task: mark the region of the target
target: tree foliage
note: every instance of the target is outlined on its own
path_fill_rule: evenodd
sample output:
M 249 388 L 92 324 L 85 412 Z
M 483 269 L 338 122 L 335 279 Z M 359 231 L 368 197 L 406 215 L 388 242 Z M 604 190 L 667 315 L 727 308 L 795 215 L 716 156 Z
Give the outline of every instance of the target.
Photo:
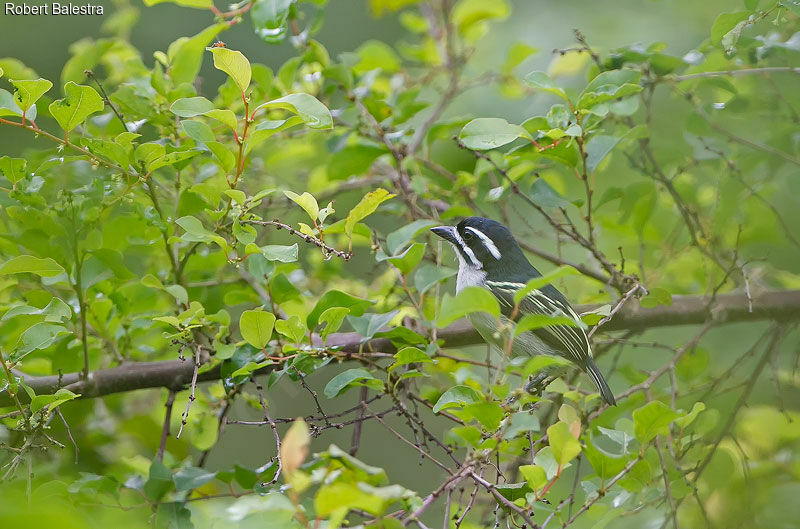
M 24 156 L 0 156 L 0 365 L 0 452 L 3 522 L 69 527 L 103 523 L 179 528 L 237 524 L 247 527 L 465 527 L 791 527 L 798 519 L 800 418 L 797 411 L 797 321 L 800 317 L 798 165 L 800 9 L 795 1 L 749 0 L 718 17 L 694 49 L 675 50 L 659 42 L 597 49 L 577 30 L 573 48 L 557 50 L 547 73 L 524 66 L 536 50 L 523 42 L 512 45 L 503 64 L 487 68 L 472 57 L 512 9 L 506 0 L 370 0 L 374 16 L 397 16 L 409 34 L 396 46 L 374 40 L 333 58 L 316 38 L 329 6 L 324 0 L 245 0 L 222 13 L 209 1 L 172 0 L 180 6 L 208 11 L 210 26 L 146 58 L 126 38 L 136 17 L 117 19 L 108 38 L 75 46 L 60 79 L 46 80 L 13 58 L 0 59 L 0 130 L 18 128 L 32 136 Z M 562 361 L 548 357 L 514 358 L 484 348 L 459 318 L 474 311 L 499 316 L 497 300 L 479 289 L 452 295 L 453 257 L 427 230 L 471 214 L 504 220 L 547 276 L 527 289 L 554 282 L 581 306 L 598 361 L 620 404 L 605 406 L 588 379 L 569 368 L 539 396 L 522 391 L 525 379 Z M 266 47 L 289 39 L 297 54 L 274 70 L 221 43 L 226 33 L 244 31 L 247 18 Z M 452 102 L 488 85 L 504 98 L 532 102 L 531 116 L 455 115 Z M 264 464 L 214 467 L 207 462 L 222 437 L 257 427 L 268 441 L 250 448 Z M 281 383 L 296 388 L 303 418 L 277 416 L 273 400 Z M 396 462 L 421 466 L 430 483 L 421 491 L 383 469 Z M 226 75 L 219 87 L 199 82 L 204 62 Z M 366 443 L 386 443 L 384 458 L 361 458 Z M 338 429 L 353 433 L 349 447 L 327 440 Z M 521 319 L 517 331 L 563 321 Z

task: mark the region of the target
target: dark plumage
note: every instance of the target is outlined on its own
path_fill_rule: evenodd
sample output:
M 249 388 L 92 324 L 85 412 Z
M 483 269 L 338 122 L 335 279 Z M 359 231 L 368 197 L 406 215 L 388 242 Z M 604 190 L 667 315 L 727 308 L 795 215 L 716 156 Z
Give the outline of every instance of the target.
M 505 317 L 511 317 L 515 308 L 514 294 L 531 280 L 542 275 L 528 260 L 508 228 L 499 222 L 481 217 L 470 217 L 463 220 L 455 227 L 443 226 L 430 229 L 436 234 L 451 243 L 456 250 L 459 261 L 459 270 L 457 284 L 458 291 L 469 286 L 478 286 L 489 289 L 497 297 Z M 517 313 L 518 318 L 528 314 L 566 316 L 576 321 L 578 325 L 551 325 L 523 333 L 516 337 L 512 349 L 514 354 L 555 354 L 565 358 L 576 364 L 590 376 L 604 400 L 610 404 L 615 404 L 614 396 L 594 361 L 588 339 L 578 316 L 562 293 L 550 284 L 532 292 L 521 301 Z M 486 341 L 502 347 L 497 341 L 496 324 L 483 317 L 472 315 L 470 320 Z

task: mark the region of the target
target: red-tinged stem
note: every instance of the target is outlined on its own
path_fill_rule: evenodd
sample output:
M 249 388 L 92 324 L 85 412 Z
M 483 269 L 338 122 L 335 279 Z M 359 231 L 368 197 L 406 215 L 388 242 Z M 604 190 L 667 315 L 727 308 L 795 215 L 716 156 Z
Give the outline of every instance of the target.
M 552 487 L 560 477 L 562 470 L 561 464 L 559 465 L 556 474 L 552 480 L 543 488 L 541 492 L 538 496 L 537 499 L 543 498 L 545 495 Z
M 245 106 L 244 110 L 245 122 L 241 137 L 237 137 L 237 141 L 239 145 L 239 148 L 236 167 L 236 173 L 233 181 L 230 187 L 235 188 L 243 171 L 245 158 L 244 153 L 244 146 L 251 120 L 249 116 L 249 103 L 242 89 L 241 94 Z

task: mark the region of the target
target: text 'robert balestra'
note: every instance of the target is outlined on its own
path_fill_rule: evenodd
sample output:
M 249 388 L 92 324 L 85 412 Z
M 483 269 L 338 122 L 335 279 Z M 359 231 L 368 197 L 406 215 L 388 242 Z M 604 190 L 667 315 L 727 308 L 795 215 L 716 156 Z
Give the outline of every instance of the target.
M 102 5 L 88 4 L 54 3 L 38 5 L 32 5 L 25 3 L 17 4 L 6 1 L 3 11 L 5 15 L 104 15 L 104 9 Z

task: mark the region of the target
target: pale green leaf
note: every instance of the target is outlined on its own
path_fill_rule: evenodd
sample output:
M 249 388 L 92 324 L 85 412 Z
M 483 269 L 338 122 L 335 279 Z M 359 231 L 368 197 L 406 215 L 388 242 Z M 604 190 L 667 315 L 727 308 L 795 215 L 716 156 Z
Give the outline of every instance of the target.
M 252 72 L 250 63 L 246 57 L 239 51 L 221 47 L 206 48 L 212 53 L 215 67 L 229 75 L 240 89 L 242 92 L 246 91 L 250 84 Z
M 486 150 L 493 149 L 508 144 L 521 137 L 531 139 L 530 134 L 521 125 L 511 124 L 504 119 L 498 118 L 477 118 L 466 124 L 462 129 L 459 135 L 460 140 L 467 148 L 478 150 Z
M 64 89 L 66 97 L 50 104 L 49 109 L 52 115 L 63 129 L 68 132 L 84 121 L 87 117 L 94 113 L 104 110 L 104 104 L 103 100 L 97 92 L 90 86 L 78 85 L 71 81 L 65 85 Z
M 382 188 L 377 189 L 377 190 L 367 193 L 353 209 L 349 212 L 345 222 L 344 232 L 351 239 L 356 224 L 374 212 L 380 204 L 394 197 L 395 195 Z
M 36 80 L 13 80 L 9 79 L 9 81 L 16 89 L 14 94 L 14 98 L 18 105 L 23 111 L 27 111 L 39 99 L 53 86 L 51 81 L 40 78 Z
M 471 387 L 463 385 L 458 385 L 449 389 L 444 393 L 440 397 L 437 401 L 432 410 L 435 414 L 444 409 L 456 407 L 462 407 L 466 405 L 482 401 L 480 394 Z
M 7 261 L 0 266 L 0 275 L 5 275 L 21 273 L 32 273 L 44 277 L 55 277 L 65 272 L 64 268 L 51 258 L 39 258 L 28 255 L 20 255 Z
M 239 322 L 240 332 L 243 338 L 251 345 L 257 348 L 262 349 L 268 344 L 271 337 L 276 317 L 271 313 L 258 310 L 247 310 L 242 313 Z

